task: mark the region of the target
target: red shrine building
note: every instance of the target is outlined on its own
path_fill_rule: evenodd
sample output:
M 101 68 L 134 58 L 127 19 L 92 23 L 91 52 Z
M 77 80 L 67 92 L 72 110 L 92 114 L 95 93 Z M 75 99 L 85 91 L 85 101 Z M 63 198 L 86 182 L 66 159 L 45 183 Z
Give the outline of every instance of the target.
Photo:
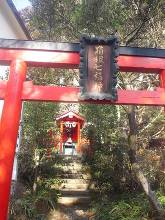
M 63 114 L 56 118 L 57 123 L 60 129 L 60 153 L 66 155 L 74 155 L 81 154 L 81 145 L 80 147 L 81 139 L 81 128 L 83 127 L 85 120 L 83 117 L 71 111 L 68 112 Z

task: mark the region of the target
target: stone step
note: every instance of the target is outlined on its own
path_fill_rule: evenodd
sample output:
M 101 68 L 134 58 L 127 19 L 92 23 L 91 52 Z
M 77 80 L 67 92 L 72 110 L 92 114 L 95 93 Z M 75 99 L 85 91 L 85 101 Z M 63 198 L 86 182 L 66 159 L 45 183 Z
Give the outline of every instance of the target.
M 83 204 L 88 206 L 90 202 L 90 193 L 89 186 L 91 189 L 91 182 L 90 184 L 91 177 L 89 173 L 89 169 L 87 165 L 82 164 L 82 158 L 78 156 L 63 156 L 65 155 L 61 156 L 62 164 L 64 165 L 59 165 L 59 169 L 60 171 L 58 175 L 61 179 L 62 183 L 59 188 L 61 195 L 58 200 L 58 204 L 62 205 L 69 206 L 80 204 Z
M 61 161 L 65 163 L 69 163 L 74 161 L 75 162 L 82 163 L 82 158 L 78 156 L 75 155 L 73 156 L 66 155 L 61 157 Z
M 86 179 L 72 179 L 66 178 L 68 179 L 61 179 L 62 183 L 73 184 L 73 185 L 76 184 L 85 184 L 83 183 L 88 184 L 90 183 L 90 180 Z
M 60 155 L 59 157 L 63 159 L 78 159 L 82 160 L 82 156 L 80 155 Z
M 83 183 L 79 184 L 81 183 L 77 184 L 79 183 L 75 184 L 77 183 L 73 184 L 67 183 L 62 183 L 59 188 L 61 191 L 61 189 L 74 190 L 80 189 L 87 190 L 89 186 L 89 184 L 87 183 Z
M 83 168 L 84 167 L 83 164 L 79 163 L 68 163 L 70 164 L 65 164 L 61 167 L 66 167 L 69 168 L 67 167 L 72 168 Z
M 63 173 L 58 175 L 59 178 L 66 179 L 66 178 L 71 179 L 87 179 L 87 180 L 91 179 L 91 176 L 88 174 L 84 174 L 80 172 L 78 173 L 66 173 L 68 172 L 64 173 L 66 172 Z
M 58 177 L 62 177 L 64 175 L 80 175 L 78 176 L 82 175 L 86 176 L 90 176 L 90 174 L 88 173 L 84 173 L 80 171 L 82 170 L 60 170 L 58 173 Z
M 63 197 L 59 197 L 58 202 L 58 204 L 68 206 L 80 204 L 85 204 L 90 202 L 91 198 L 88 196 L 61 196 Z
M 64 189 L 62 189 L 60 190 L 61 196 L 89 196 L 90 195 L 90 191 L 85 189 L 85 190 L 80 189 L 72 190 Z
M 69 163 L 62 162 L 62 163 L 58 165 L 67 166 L 75 166 L 76 165 L 81 166 L 85 166 L 85 164 L 80 163 L 82 162 L 77 162 L 73 161 Z
M 83 175 L 81 174 L 85 175 L 88 175 L 90 173 L 85 172 L 87 173 L 85 173 L 80 170 L 68 169 L 70 170 L 68 170 L 61 169 L 57 171 L 58 173 L 58 175 L 69 174 L 76 174 Z
M 75 163 L 82 164 L 82 161 L 77 159 L 69 159 L 65 160 L 61 160 L 62 163 L 65 164 Z
M 64 172 L 62 173 L 81 173 L 79 172 L 83 173 L 82 168 L 80 167 L 75 167 L 77 168 L 73 167 L 64 167 L 60 169 Z
M 65 165 L 78 164 L 82 164 L 82 162 L 77 160 L 76 161 L 74 160 L 69 160 L 65 161 L 62 161 L 62 164 Z
M 72 158 L 74 159 L 71 158 L 69 159 L 62 159 L 61 161 L 64 163 L 68 163 L 68 164 L 73 162 L 78 163 L 83 163 L 82 160 L 77 158 L 77 159 Z
M 59 169 L 65 168 L 64 169 L 68 168 L 66 169 L 76 169 L 89 170 L 89 166 L 85 165 L 81 163 L 77 163 L 74 162 L 70 163 L 69 164 L 63 163 L 63 165 L 60 164 L 55 166 Z

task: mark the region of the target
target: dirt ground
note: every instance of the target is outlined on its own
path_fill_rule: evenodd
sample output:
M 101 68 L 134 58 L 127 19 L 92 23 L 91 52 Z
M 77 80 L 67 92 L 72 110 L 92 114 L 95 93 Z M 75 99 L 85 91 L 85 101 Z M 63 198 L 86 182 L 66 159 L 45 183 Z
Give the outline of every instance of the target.
M 73 207 L 59 206 L 57 209 L 52 211 L 49 215 L 47 219 L 48 220 L 94 220 L 94 213 L 91 211 L 86 207 L 72 206 Z

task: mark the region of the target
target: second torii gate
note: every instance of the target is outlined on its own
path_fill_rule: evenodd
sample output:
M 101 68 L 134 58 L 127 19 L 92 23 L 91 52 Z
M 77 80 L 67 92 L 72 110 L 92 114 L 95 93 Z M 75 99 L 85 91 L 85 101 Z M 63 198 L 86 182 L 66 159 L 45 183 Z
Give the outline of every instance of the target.
M 114 101 L 110 100 L 79 100 L 80 87 L 74 87 L 42 86 L 33 85 L 33 83 L 26 80 L 26 72 L 27 66 L 62 68 L 79 68 L 80 56 L 79 54 L 80 48 L 78 43 L 62 43 L 12 40 L 0 39 L 0 65 L 10 65 L 9 81 L 0 81 L 0 99 L 4 99 L 4 104 L 0 127 L 0 220 L 6 220 L 7 218 L 11 179 L 14 157 L 19 124 L 21 112 L 22 101 L 41 101 L 66 102 L 78 103 L 76 102 L 103 104 L 130 105 L 165 106 L 165 50 L 163 49 L 119 47 L 119 54 L 118 63 L 121 72 L 131 72 L 154 73 L 160 75 L 160 86 L 153 91 L 142 90 L 138 91 L 117 89 L 118 100 Z

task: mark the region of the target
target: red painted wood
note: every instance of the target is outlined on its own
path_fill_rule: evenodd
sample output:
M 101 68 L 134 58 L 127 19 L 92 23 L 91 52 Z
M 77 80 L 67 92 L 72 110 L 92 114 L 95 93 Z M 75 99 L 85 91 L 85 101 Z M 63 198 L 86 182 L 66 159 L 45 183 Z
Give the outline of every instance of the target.
M 80 147 L 80 122 L 78 122 L 77 129 L 77 151 L 79 154 L 81 150 Z
M 39 101 L 43 99 L 43 100 L 59 102 L 77 102 L 78 100 L 78 98 L 79 88 L 73 87 L 67 87 L 49 86 L 37 86 L 32 84 L 32 82 L 26 82 L 24 85 L 24 90 L 22 95 L 22 99 L 27 101 L 31 99 L 36 100 L 34 101 Z
M 154 91 L 140 90 L 142 91 L 124 90 L 118 90 L 118 101 L 114 102 L 102 100 L 103 101 L 92 101 L 94 100 L 80 101 L 79 99 L 79 88 L 75 87 L 66 87 L 44 86 L 35 86 L 30 82 L 26 82 L 28 83 L 24 83 L 24 88 L 22 98 L 23 100 L 32 101 L 41 101 L 41 100 L 45 101 L 66 102 L 73 102 L 71 103 L 83 102 L 90 103 L 105 104 L 132 105 L 157 105 L 164 106 L 165 104 L 165 90 L 161 88 L 158 88 Z
M 64 126 L 63 122 L 60 122 L 60 154 L 62 154 L 63 148 L 63 136 Z
M 24 50 L 4 49 L 0 49 L 0 64 L 6 64 L 6 65 L 10 64 L 11 61 L 15 59 L 20 59 L 25 61 L 26 63 L 27 61 L 28 66 L 38 66 L 60 68 L 77 68 L 79 63 L 80 58 L 79 57 L 79 53 L 72 52 L 68 52 L 40 51 Z
M 37 86 L 32 84 L 32 82 L 25 82 L 24 85 L 22 97 L 22 100 L 31 101 L 43 101 L 62 102 L 66 102 L 70 103 L 71 102 L 75 103 L 79 102 L 92 103 L 102 104 L 133 105 L 148 105 L 165 106 L 165 89 L 161 88 L 158 88 L 154 91 L 142 90 L 138 91 L 130 90 L 118 90 L 118 101 L 114 102 L 102 100 L 103 101 L 92 101 L 94 100 L 80 101 L 79 98 L 79 88 L 77 87 L 68 87 L 46 86 Z M 3 93 L 0 93 L 0 99 L 4 99 L 5 89 L 5 82 L 0 82 L 0 91 Z
M 161 71 L 160 72 L 160 86 L 163 88 L 165 88 L 165 69 Z
M 1 99 L 4 99 L 5 95 L 6 85 L 7 87 L 7 81 L 0 80 L 0 98 L 1 96 L 0 100 Z M 2 98 L 2 97 L 3 97 L 4 98 Z
M 72 111 L 68 111 L 70 112 L 66 112 L 56 118 L 57 123 L 58 122 L 63 121 L 75 121 L 75 122 L 79 121 L 81 126 L 82 127 L 85 121 L 85 118 L 84 118 L 76 113 Z M 71 119 L 70 117 L 70 113 L 73 117 Z
M 8 207 L 10 191 L 11 180 L 13 165 L 14 158 L 18 131 L 22 105 L 21 95 L 23 87 L 23 82 L 26 77 L 26 64 L 22 61 L 16 60 L 11 63 L 9 79 L 8 83 L 6 87 L 6 91 L 3 110 L 1 119 L 0 134 L 0 220 L 7 220 Z
M 161 70 L 160 73 L 160 87 L 164 88 L 165 90 L 165 69 L 163 70 Z M 165 107 L 164 110 L 165 112 Z
M 73 52 L 62 52 L 48 51 L 26 50 L 20 49 L 22 50 L 10 49 L 0 49 L 0 64 L 7 65 L 9 65 L 10 62 L 15 59 L 21 59 L 27 62 L 28 66 L 34 66 L 38 67 L 39 66 L 47 67 L 62 68 L 78 68 L 80 60 L 79 53 Z M 135 56 L 119 56 L 118 60 L 118 64 L 120 68 L 120 71 L 124 71 L 149 72 L 157 72 L 157 74 L 160 70 L 165 69 L 165 59 L 163 58 L 140 57 Z
M 121 71 L 125 71 L 140 72 L 147 72 L 158 73 L 160 70 L 165 69 L 165 59 L 163 58 L 157 58 L 145 57 L 127 56 L 119 56 L 118 59 L 118 64 L 120 68 Z

